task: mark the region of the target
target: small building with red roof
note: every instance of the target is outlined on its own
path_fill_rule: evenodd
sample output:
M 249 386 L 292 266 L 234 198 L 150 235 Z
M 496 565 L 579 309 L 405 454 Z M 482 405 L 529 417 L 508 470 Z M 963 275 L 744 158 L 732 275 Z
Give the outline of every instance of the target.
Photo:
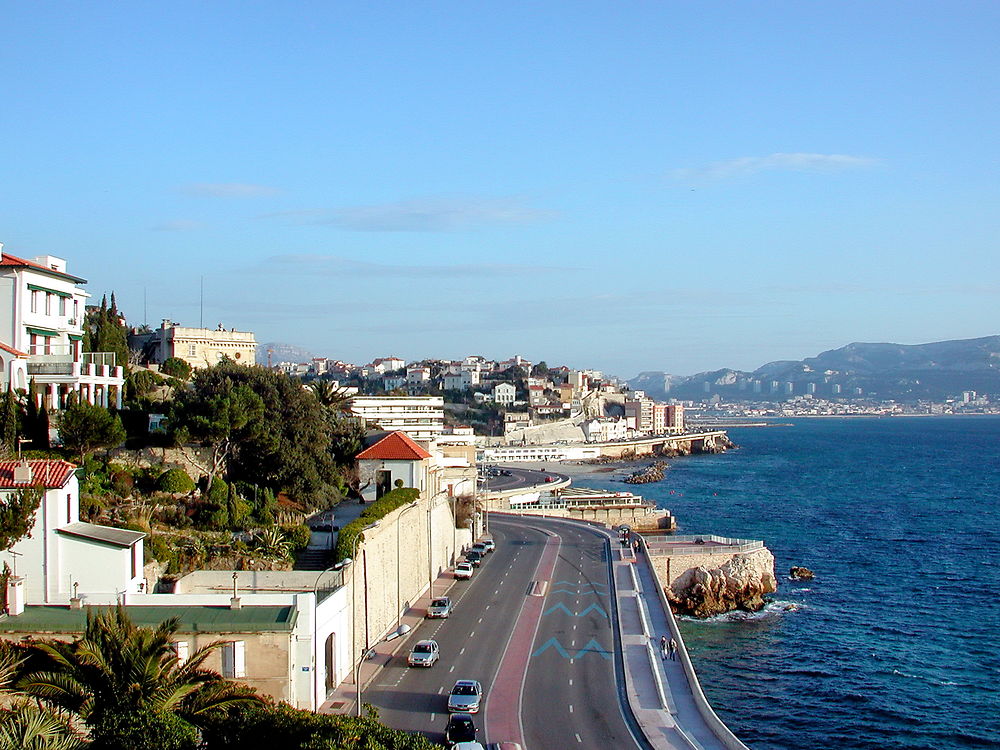
M 61 460 L 12 460 L 0 460 L 0 504 L 11 502 L 19 492 L 37 490 L 42 493 L 31 531 L 7 550 L 0 551 L 0 559 L 9 566 L 13 574 L 8 585 L 7 606 L 13 615 L 26 605 L 71 604 L 74 598 L 78 604 L 114 604 L 124 595 L 145 590 L 143 575 L 143 532 L 108 527 L 81 521 L 79 515 L 79 485 L 74 464 Z

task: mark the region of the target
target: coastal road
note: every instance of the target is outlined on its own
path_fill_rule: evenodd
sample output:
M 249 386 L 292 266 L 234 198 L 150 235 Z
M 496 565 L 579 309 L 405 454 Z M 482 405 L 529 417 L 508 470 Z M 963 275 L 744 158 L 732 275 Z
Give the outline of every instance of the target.
M 621 707 L 621 666 L 615 648 L 614 614 L 610 596 L 606 541 L 592 531 L 540 519 L 495 516 L 491 525 L 497 547 L 469 583 L 458 582 L 452 591 L 456 610 L 447 621 L 425 621 L 409 639 L 436 638 L 441 648 L 442 657 L 433 669 L 407 669 L 404 652 L 385 668 L 363 698 L 379 708 L 381 718 L 392 727 L 421 732 L 436 741 L 443 741 L 446 695 L 456 679 L 478 679 L 486 691 L 485 709 L 477 719 L 481 740 L 519 739 L 531 750 L 558 747 L 628 748 L 647 747 L 642 740 L 636 740 L 632 715 Z M 545 598 L 525 596 L 533 580 L 546 580 Z M 485 736 L 484 727 L 502 728 L 503 736 Z
M 546 537 L 542 532 L 527 530 L 512 534 L 505 527 L 492 530 L 498 548 L 488 556 L 470 581 L 457 581 L 450 593 L 455 606 L 452 615 L 445 620 L 426 620 L 408 640 L 410 647 L 419 639 L 433 638 L 440 644 L 441 656 L 437 664 L 430 668 L 409 668 L 406 663 L 408 649 L 404 649 L 384 668 L 365 694 L 363 700 L 379 708 L 380 716 L 388 725 L 409 731 L 419 731 L 435 741 L 444 742 L 443 732 L 448 716 L 446 709 L 447 694 L 457 679 L 474 679 L 482 683 L 488 697 L 493 679 L 520 610 L 527 586 L 534 574 Z M 475 718 L 482 739 L 483 720 L 481 715 Z
M 552 471 L 548 471 L 502 466 L 501 469 L 509 472 L 509 476 L 498 476 L 488 477 L 487 481 L 480 481 L 480 488 L 490 492 L 503 492 L 523 489 L 527 490 L 535 487 L 543 491 L 547 484 L 569 480 L 568 475 Z M 551 482 L 545 481 L 551 476 Z

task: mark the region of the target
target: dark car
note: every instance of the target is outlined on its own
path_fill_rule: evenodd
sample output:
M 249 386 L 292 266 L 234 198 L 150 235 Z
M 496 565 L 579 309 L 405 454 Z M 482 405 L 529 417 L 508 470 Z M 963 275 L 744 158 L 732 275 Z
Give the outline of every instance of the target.
M 448 723 L 445 730 L 445 738 L 447 743 L 451 744 L 461 742 L 470 742 L 475 740 L 477 732 L 472 716 L 467 713 L 454 713 L 449 716 Z
M 482 562 L 482 555 L 474 550 L 470 550 L 465 556 L 465 560 L 471 564 L 476 567 L 480 566 Z

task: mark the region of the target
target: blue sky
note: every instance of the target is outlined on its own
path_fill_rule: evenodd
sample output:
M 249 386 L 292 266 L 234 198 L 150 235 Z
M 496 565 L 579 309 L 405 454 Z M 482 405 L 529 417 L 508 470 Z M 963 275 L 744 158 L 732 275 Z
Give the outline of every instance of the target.
M 322 2 L 4 3 L 0 31 L 0 240 L 9 254 L 63 256 L 96 297 L 113 290 L 129 320 L 232 327 L 357 363 L 392 354 L 408 358 L 513 355 L 627 376 L 653 369 L 682 374 L 728 366 L 749 370 L 774 359 L 798 359 L 857 340 L 911 343 L 997 334 L 1000 315 L 1000 100 L 1000 4 L 993 2 L 453 2 Z

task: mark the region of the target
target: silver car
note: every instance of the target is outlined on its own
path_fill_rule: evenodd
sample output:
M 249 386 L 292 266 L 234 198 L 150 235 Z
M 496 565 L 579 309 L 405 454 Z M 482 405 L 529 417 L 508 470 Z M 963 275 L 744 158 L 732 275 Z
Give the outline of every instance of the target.
M 436 641 L 427 639 L 417 642 L 408 657 L 408 664 L 412 667 L 420 666 L 429 667 L 433 666 L 439 658 L 439 647 Z
M 452 603 L 449 597 L 439 597 L 432 600 L 426 611 L 427 618 L 448 618 L 452 610 Z
M 479 712 L 483 693 L 481 684 L 477 681 L 471 680 L 459 680 L 455 684 L 448 698 L 448 703 L 447 707 L 449 712 L 464 712 L 472 714 Z

